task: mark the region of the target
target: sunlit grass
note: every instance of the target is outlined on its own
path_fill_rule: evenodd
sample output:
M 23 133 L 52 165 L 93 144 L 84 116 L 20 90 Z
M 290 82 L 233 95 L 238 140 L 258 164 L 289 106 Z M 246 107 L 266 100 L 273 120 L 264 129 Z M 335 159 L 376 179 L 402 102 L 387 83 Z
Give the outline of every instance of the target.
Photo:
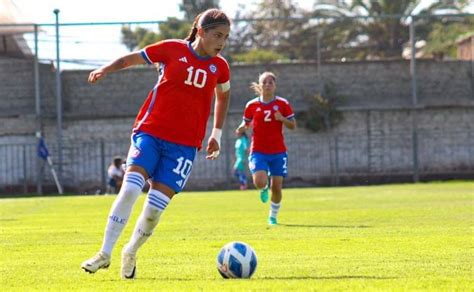
M 89 275 L 79 268 L 81 262 L 95 253 L 100 247 L 107 215 L 114 196 L 77 196 L 5 199 L 0 200 L 0 290 L 80 290 L 206 290 L 233 291 L 246 290 L 404 290 L 452 290 L 465 291 L 473 289 L 473 264 L 474 182 L 456 182 L 451 183 L 411 184 L 362 187 L 285 189 L 278 226 L 270 228 L 266 225 L 269 205 L 260 203 L 257 191 L 185 192 L 175 197 L 164 214 L 155 233 L 139 252 L 137 279 L 133 281 L 122 281 L 119 275 L 121 249 L 128 239 L 144 200 L 144 195 L 136 204 L 132 218 L 114 251 L 111 268 Z M 236 240 L 247 242 L 255 249 L 259 259 L 256 273 L 251 280 L 223 280 L 216 270 L 216 257 L 219 250 L 225 243 Z

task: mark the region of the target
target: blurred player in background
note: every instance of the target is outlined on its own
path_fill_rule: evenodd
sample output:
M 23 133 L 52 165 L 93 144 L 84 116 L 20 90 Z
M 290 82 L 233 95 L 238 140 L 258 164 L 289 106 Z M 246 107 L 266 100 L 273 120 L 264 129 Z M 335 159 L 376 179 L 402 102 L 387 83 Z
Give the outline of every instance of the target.
M 292 108 L 287 100 L 281 97 L 275 95 L 276 85 L 276 76 L 271 72 L 264 72 L 259 76 L 258 83 L 253 82 L 251 87 L 258 96 L 247 103 L 245 108 L 242 122 L 236 130 L 237 134 L 242 133 L 252 125 L 253 130 L 249 160 L 249 167 L 253 177 L 253 181 L 256 188 L 261 190 L 260 194 L 261 202 L 268 202 L 268 176 L 270 176 L 271 200 L 270 211 L 268 221 L 269 225 L 276 225 L 282 198 L 282 192 L 283 178 L 287 176 L 287 150 L 284 141 L 282 125 L 291 130 L 296 128 L 296 121 Z
M 165 209 L 174 195 L 182 190 L 190 174 L 197 151 L 201 148 L 213 98 L 216 93 L 214 116 L 214 127 L 208 141 L 206 150 L 208 159 L 216 159 L 219 153 L 222 128 L 227 112 L 230 94 L 230 73 L 228 63 L 220 54 L 223 49 L 230 32 L 230 20 L 221 10 L 209 9 L 197 16 L 186 40 L 164 40 L 123 56 L 91 72 L 88 81 L 93 84 L 108 74 L 133 65 L 161 63 L 162 69 L 158 81 L 148 96 L 140 110 L 135 121 L 127 161 L 127 167 L 122 187 L 110 210 L 102 246 L 99 252 L 92 258 L 82 263 L 81 268 L 90 273 L 94 273 L 101 268 L 106 268 L 110 265 L 112 250 L 129 218 L 133 206 L 141 192 L 146 180 L 151 181 L 151 186 L 141 213 L 130 240 L 122 251 L 121 277 L 128 279 L 134 278 L 136 274 L 136 254 L 138 249 L 151 235 Z
M 121 187 L 123 181 L 124 171 L 124 170 L 122 166 L 123 161 L 121 157 L 117 156 L 115 157 L 114 157 L 112 162 L 109 166 L 107 172 L 108 177 L 106 194 L 117 194 Z
M 249 143 L 247 135 L 245 131 L 241 133 L 236 133 L 237 137 L 234 147 L 235 149 L 235 162 L 233 167 L 234 171 L 234 174 L 238 180 L 240 185 L 240 190 L 246 190 L 247 187 L 246 165 Z

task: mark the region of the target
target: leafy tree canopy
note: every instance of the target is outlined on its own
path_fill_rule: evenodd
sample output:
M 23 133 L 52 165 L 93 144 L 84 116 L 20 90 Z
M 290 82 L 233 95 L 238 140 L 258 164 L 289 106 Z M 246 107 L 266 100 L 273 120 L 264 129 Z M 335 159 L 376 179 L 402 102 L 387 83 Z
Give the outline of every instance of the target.
M 181 5 L 180 3 L 179 7 L 180 5 L 180 11 L 184 12 L 184 16 L 186 20 L 191 21 L 193 21 L 196 16 L 200 13 L 208 9 L 213 8 L 219 8 L 219 0 L 183 0 Z

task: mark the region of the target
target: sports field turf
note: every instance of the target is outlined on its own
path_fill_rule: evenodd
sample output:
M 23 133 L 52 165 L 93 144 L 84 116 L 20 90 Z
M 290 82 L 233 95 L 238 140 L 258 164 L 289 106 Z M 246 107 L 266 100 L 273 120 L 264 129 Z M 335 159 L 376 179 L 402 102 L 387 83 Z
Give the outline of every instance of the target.
M 296 291 L 319 290 L 443 290 L 472 291 L 474 287 L 474 182 L 451 182 L 446 183 L 412 184 L 363 187 L 286 189 L 279 219 L 281 224 L 271 228 L 267 227 L 268 204 L 261 204 L 256 191 L 185 192 L 175 197 L 164 214 L 155 233 L 138 253 L 137 280 L 125 281 L 120 279 L 120 251 L 131 233 L 145 196 L 141 196 L 134 209 L 132 217 L 114 251 L 110 268 L 91 275 L 84 272 L 79 267 L 82 261 L 94 255 L 100 246 L 107 215 L 114 196 L 81 196 L 7 199 L 0 199 L 0 291 L 47 290 L 85 290 L 108 291 L 133 290 L 149 291 L 198 290 L 240 291 L 245 290 L 292 290 Z M 225 243 L 236 240 L 247 242 L 255 249 L 258 257 L 257 271 L 251 280 L 224 280 L 216 271 L 216 257 L 219 250 Z

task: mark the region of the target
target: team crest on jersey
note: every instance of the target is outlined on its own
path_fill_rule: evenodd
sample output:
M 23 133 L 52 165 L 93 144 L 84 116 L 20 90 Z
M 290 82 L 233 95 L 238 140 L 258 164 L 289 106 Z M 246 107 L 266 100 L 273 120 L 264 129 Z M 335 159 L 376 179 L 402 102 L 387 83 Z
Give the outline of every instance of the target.
M 261 110 L 261 108 L 259 106 L 256 110 L 256 112 L 262 111 Z
M 209 69 L 212 73 L 216 73 L 217 69 L 217 67 L 213 64 L 212 63 L 209 67 Z
M 278 111 L 279 108 L 278 105 L 274 105 L 273 108 L 275 111 Z

